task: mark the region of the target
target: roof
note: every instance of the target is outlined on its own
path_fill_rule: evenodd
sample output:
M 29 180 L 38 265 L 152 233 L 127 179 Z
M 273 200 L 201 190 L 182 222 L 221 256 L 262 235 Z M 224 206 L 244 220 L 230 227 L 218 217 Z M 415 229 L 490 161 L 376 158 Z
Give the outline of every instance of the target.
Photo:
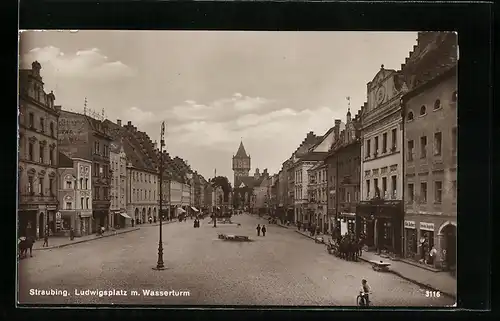
M 63 153 L 59 151 L 58 156 L 58 167 L 63 168 L 73 168 L 73 160 Z
M 299 157 L 300 161 L 319 161 L 324 159 L 328 153 L 326 152 L 311 152 Z
M 241 141 L 237 152 L 235 156 L 235 157 L 240 158 L 246 158 L 248 157 L 243 144 L 242 141 Z
M 251 188 L 261 185 L 259 181 L 254 179 L 254 177 L 250 176 L 244 176 L 238 178 L 240 182 L 244 183 L 246 187 Z M 238 187 L 240 187 L 239 185 Z

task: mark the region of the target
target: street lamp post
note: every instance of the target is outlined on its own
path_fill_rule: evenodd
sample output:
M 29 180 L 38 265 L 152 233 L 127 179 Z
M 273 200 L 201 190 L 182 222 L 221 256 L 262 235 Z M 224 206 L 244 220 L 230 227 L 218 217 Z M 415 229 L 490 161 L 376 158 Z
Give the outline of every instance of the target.
M 152 269 L 156 270 L 164 270 L 165 268 L 163 258 L 162 232 L 162 223 L 163 217 L 162 219 L 163 199 L 162 189 L 163 181 L 163 154 L 164 138 L 165 124 L 163 121 L 161 126 L 160 149 L 160 154 L 159 177 L 159 203 L 160 201 L 159 210 L 160 213 L 159 218 L 159 232 L 158 255 L 157 266 Z

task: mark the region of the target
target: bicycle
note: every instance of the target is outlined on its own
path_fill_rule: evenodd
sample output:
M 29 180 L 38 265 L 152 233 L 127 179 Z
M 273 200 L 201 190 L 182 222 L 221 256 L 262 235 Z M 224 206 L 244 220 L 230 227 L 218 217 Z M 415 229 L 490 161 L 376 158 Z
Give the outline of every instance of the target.
M 360 292 L 356 299 L 357 303 L 357 306 L 367 307 L 370 306 L 370 301 L 367 302 L 366 296 L 367 294 L 371 294 L 371 292 L 369 293 Z

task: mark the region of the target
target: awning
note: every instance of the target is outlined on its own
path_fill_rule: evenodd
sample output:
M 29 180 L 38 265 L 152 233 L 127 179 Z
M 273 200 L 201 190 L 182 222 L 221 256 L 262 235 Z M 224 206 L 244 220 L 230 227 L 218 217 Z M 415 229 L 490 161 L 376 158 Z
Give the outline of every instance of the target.
M 187 212 L 183 209 L 179 207 L 178 210 L 180 213 L 184 213 Z
M 200 211 L 196 208 L 195 207 L 191 207 L 192 210 L 196 212 L 198 212 Z
M 127 219 L 131 219 L 132 218 L 125 213 L 120 213 L 120 215 Z

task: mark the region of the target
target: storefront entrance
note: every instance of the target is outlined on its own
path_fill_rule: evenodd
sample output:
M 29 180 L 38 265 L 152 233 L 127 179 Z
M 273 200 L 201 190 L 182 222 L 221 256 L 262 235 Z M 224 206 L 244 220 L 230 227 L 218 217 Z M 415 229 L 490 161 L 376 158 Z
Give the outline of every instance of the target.
M 456 226 L 452 224 L 446 224 L 441 230 L 442 239 L 444 244 L 441 245 L 444 266 L 443 268 L 453 271 L 456 269 Z

